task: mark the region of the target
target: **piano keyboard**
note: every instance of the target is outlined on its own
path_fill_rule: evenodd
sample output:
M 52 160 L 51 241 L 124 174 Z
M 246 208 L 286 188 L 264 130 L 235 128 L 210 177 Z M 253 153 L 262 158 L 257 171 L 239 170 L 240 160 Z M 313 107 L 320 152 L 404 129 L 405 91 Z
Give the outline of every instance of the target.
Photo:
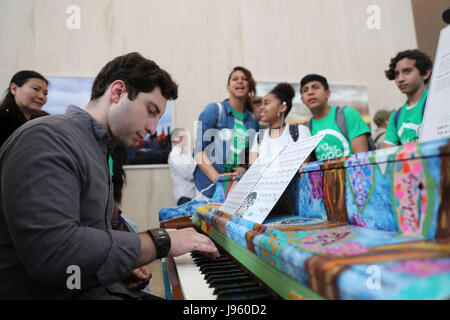
M 206 258 L 199 252 L 193 252 L 177 257 L 173 258 L 177 271 L 181 289 L 186 300 L 244 300 L 267 299 L 273 299 L 271 295 L 236 263 L 229 258 L 223 255 L 214 260 Z

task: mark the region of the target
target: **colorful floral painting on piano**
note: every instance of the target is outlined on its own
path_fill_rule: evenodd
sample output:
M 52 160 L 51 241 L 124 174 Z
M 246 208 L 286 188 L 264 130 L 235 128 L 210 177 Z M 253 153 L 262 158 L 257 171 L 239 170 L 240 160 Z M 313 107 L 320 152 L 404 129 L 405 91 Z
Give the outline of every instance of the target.
M 259 257 L 262 263 L 269 265 L 277 276 L 272 278 L 267 272 L 261 272 L 261 276 L 282 298 L 306 297 L 336 299 L 450 299 L 450 197 L 450 140 L 445 139 L 421 144 L 413 144 L 354 155 L 347 159 L 310 163 L 294 179 L 289 187 L 295 202 L 296 217 L 281 218 L 259 225 L 218 210 L 219 206 L 199 206 L 193 220 L 209 234 L 213 228 L 227 239 Z M 285 286 L 278 286 L 280 276 L 286 277 Z

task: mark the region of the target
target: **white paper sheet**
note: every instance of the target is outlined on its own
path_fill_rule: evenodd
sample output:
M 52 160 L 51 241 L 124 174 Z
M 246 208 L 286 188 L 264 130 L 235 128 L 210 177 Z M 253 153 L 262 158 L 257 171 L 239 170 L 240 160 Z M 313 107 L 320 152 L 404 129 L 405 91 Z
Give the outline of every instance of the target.
M 427 101 L 420 137 L 420 142 L 430 141 L 446 137 L 450 137 L 450 26 L 448 26 L 441 31 L 431 78 L 429 95 Z
M 279 154 L 269 159 L 262 159 L 258 158 L 241 179 L 238 184 L 230 193 L 220 209 L 222 211 L 231 213 L 257 223 L 262 223 L 270 212 L 300 167 L 324 136 L 324 134 L 320 134 L 292 143 L 281 149 Z

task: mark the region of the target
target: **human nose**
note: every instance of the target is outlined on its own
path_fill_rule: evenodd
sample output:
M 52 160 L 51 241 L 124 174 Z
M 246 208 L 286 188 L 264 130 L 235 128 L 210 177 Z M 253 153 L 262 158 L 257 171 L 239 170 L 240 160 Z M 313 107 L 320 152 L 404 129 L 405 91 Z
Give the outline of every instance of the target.
M 47 97 L 41 90 L 38 95 L 38 99 L 43 102 L 46 102 L 47 98 Z
M 397 77 L 397 81 L 400 83 L 404 82 L 405 80 L 405 78 L 403 73 L 399 73 Z
M 157 120 L 151 119 L 153 120 L 150 120 L 145 129 L 146 129 L 146 131 L 152 135 L 154 135 L 156 132 L 157 125 L 158 123 L 158 118 Z

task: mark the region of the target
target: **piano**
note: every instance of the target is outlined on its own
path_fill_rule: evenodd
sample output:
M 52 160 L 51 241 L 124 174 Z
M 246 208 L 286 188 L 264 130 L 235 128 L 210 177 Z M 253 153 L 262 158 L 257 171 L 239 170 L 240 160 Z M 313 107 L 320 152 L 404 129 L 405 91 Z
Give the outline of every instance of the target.
M 190 214 L 161 222 L 161 226 L 167 228 L 194 226 L 209 236 L 219 246 L 223 256 L 222 272 L 229 276 L 235 272 L 243 277 L 238 282 L 246 284 L 238 289 L 244 294 L 247 285 L 261 294 L 253 298 L 270 299 L 450 299 L 450 196 L 450 138 L 418 144 L 413 143 L 402 146 L 362 153 L 346 158 L 308 163 L 294 178 L 287 189 L 292 194 L 294 210 L 293 215 L 265 221 L 260 225 L 220 210 L 220 202 L 200 203 Z M 166 261 L 167 273 L 172 282 L 169 286 L 174 299 L 240 299 L 236 297 L 217 294 L 220 290 L 208 285 L 209 276 L 202 273 L 203 265 L 197 264 L 200 257 L 195 254 Z M 202 281 L 208 283 L 206 297 L 191 292 Z M 184 274 L 184 268 L 190 269 L 195 275 Z M 252 297 L 241 295 L 243 299 Z
M 263 283 L 216 243 L 221 253 L 219 258 L 212 260 L 203 256 L 200 252 L 196 251 L 177 257 L 168 257 L 164 259 L 170 282 L 170 286 L 165 291 L 169 290 L 174 300 L 257 300 L 261 299 L 268 300 L 279 298 L 276 294 L 266 287 Z M 168 229 L 190 227 L 198 228 L 192 223 L 188 217 L 184 217 L 166 221 L 161 223 L 161 227 Z

